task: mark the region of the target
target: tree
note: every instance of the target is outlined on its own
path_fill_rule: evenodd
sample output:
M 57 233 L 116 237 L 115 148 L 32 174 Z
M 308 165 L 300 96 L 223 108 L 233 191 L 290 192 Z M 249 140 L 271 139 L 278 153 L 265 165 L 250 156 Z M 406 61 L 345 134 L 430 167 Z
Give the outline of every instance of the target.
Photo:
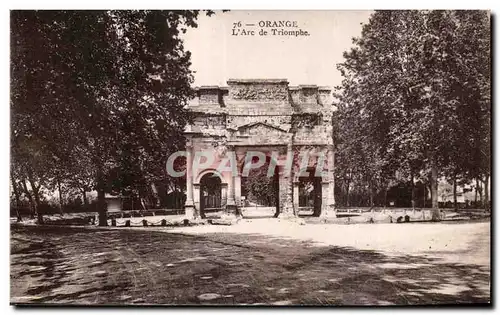
M 173 151 L 182 146 L 182 130 L 189 118 L 185 105 L 194 92 L 191 88 L 190 53 L 185 51 L 179 35 L 189 27 L 196 27 L 197 11 L 11 11 L 12 86 L 11 105 L 13 116 L 13 124 L 29 131 L 29 136 L 36 143 L 43 143 L 41 152 L 58 157 L 58 163 L 49 167 L 44 167 L 40 170 L 68 167 L 67 176 L 79 175 L 71 183 L 79 182 L 83 192 L 90 188 L 87 180 L 92 179 L 91 188 L 98 191 L 99 224 L 106 225 L 105 192 L 110 190 L 107 184 L 110 171 L 123 166 L 123 156 L 140 166 L 139 171 L 146 172 L 158 169 Z M 43 177 L 33 175 L 33 188 L 40 188 Z M 28 156 L 27 160 L 30 164 L 34 160 Z M 81 156 L 73 152 L 84 152 Z M 13 129 L 14 133 L 23 133 Z
M 363 27 L 361 37 L 353 39 L 355 47 L 344 54 L 346 61 L 338 66 L 344 78 L 340 88 L 339 99 L 340 132 L 344 134 L 344 150 L 340 150 L 338 159 L 368 177 L 390 179 L 395 174 L 410 181 L 412 188 L 412 200 L 415 205 L 414 181 L 419 178 L 423 180 L 430 174 L 433 215 L 433 220 L 439 220 L 437 184 L 440 175 L 447 175 L 455 180 L 487 176 L 477 174 L 489 174 L 489 153 L 480 155 L 476 152 L 489 151 L 489 121 L 490 117 L 489 80 L 489 13 L 477 11 L 377 11 Z
M 278 201 L 278 179 L 277 168 L 272 176 L 268 176 L 268 170 L 270 162 L 268 159 L 264 165 L 256 169 L 250 169 L 248 176 L 242 176 L 242 186 L 248 200 L 262 206 L 276 206 Z

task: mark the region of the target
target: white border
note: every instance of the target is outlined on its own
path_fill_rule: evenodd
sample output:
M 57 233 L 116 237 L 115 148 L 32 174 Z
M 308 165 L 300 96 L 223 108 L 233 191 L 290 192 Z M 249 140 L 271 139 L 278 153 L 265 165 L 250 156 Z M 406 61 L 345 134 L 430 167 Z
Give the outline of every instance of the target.
M 169 2 L 165 1 L 129 0 L 117 1 L 113 3 L 96 0 L 81 1 L 5 1 L 1 4 L 6 7 L 1 12 L 1 41 L 2 45 L 1 54 L 0 72 L 2 77 L 1 92 L 3 102 L 0 108 L 0 125 L 2 129 L 0 137 L 0 144 L 3 148 L 1 157 L 0 178 L 0 194 L 3 207 L 3 218 L 2 223 L 4 227 L 1 240 L 2 257 L 1 262 L 1 309 L 9 314 L 17 310 L 9 306 L 10 295 L 9 256 L 8 196 L 9 186 L 9 101 L 9 9 L 104 9 L 108 8 L 125 9 L 229 9 L 258 9 L 275 10 L 279 9 L 298 10 L 314 10 L 318 9 L 337 10 L 406 9 L 490 9 L 498 14 L 498 1 L 466 1 L 440 2 L 433 0 L 421 0 L 410 3 L 406 1 L 371 1 L 367 0 L 331 1 L 322 1 L 312 0 L 273 2 L 268 0 L 222 1 L 184 1 Z M 88 312 L 94 314 L 118 314 L 124 312 L 135 312 L 140 310 L 134 308 L 125 309 L 37 309 L 29 312 Z M 258 311 L 270 311 L 267 309 L 203 309 L 206 313 L 233 312 L 244 313 Z M 139 311 L 170 312 L 191 312 L 187 309 L 152 309 L 148 310 L 143 309 Z M 417 311 L 427 313 L 444 310 L 440 309 L 419 309 Z M 331 310 L 343 313 L 352 312 L 354 309 Z M 493 196 L 497 196 L 500 189 L 495 184 Z M 389 310 L 378 308 L 370 311 L 386 312 Z M 466 309 L 472 313 L 479 313 L 483 310 Z M 498 32 L 494 32 L 494 43 L 498 41 Z M 498 123 L 499 110 L 494 110 L 496 120 Z M 498 91 L 498 81 L 495 80 L 494 91 Z M 498 139 L 496 131 L 492 139 Z M 392 313 L 401 309 L 390 309 Z M 498 274 L 497 264 L 493 267 Z M 312 309 L 305 310 L 301 310 L 311 313 Z M 496 96 L 492 103 L 496 105 Z M 498 56 L 496 49 L 494 58 Z M 493 297 L 498 304 L 497 297 Z M 494 147 L 499 147 L 497 142 Z M 494 216 L 498 219 L 498 213 Z

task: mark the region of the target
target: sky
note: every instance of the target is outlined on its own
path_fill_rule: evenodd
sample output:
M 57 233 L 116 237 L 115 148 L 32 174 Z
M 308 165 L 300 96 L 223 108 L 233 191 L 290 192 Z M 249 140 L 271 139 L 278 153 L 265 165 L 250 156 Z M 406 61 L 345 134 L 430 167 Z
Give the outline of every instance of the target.
M 210 17 L 201 14 L 198 23 L 198 28 L 188 30 L 184 37 L 186 49 L 192 52 L 192 70 L 194 70 L 195 86 L 210 85 L 226 86 L 227 79 L 273 78 L 288 79 L 290 85 L 312 84 L 333 87 L 340 84 L 342 78 L 335 65 L 343 61 L 343 52 L 352 48 L 352 38 L 360 36 L 362 23 L 367 23 L 372 11 L 238 11 L 222 12 L 218 11 Z M 307 31 L 310 36 L 281 36 L 272 34 L 271 29 L 281 29 L 281 27 L 259 27 L 259 23 L 267 23 L 264 21 L 295 21 L 297 27 L 283 27 L 287 31 Z M 241 35 L 243 30 L 256 32 L 252 35 Z M 269 35 L 259 36 L 260 29 L 266 30 Z M 235 37 L 232 32 L 240 32 Z M 240 21 L 241 27 L 237 26 Z

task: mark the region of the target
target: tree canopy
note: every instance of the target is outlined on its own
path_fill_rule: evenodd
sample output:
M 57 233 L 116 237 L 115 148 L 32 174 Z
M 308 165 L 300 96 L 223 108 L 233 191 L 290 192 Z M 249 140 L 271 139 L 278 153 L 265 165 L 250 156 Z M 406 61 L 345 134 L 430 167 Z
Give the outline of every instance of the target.
M 190 53 L 184 49 L 181 35 L 189 27 L 195 27 L 199 11 L 142 11 L 11 11 L 11 114 L 12 118 L 11 141 L 13 183 L 21 188 L 27 179 L 35 199 L 40 198 L 38 188 L 56 180 L 69 182 L 83 191 L 97 190 L 101 223 L 106 223 L 104 193 L 111 191 L 141 193 L 150 183 L 167 180 L 164 166 L 169 154 L 183 147 L 182 131 L 189 119 L 186 104 L 193 95 L 191 84 L 193 80 L 190 68 Z M 40 207 L 40 202 L 34 202 L 34 208 Z
M 437 209 L 437 182 L 440 175 L 455 180 L 471 181 L 478 178 L 487 185 L 490 174 L 490 118 L 491 114 L 490 83 L 490 17 L 488 12 L 480 11 L 377 11 L 363 27 L 361 36 L 353 39 L 354 48 L 344 53 L 345 61 L 337 66 L 344 78 L 338 92 L 337 178 L 342 182 L 354 179 L 370 191 L 387 190 L 390 182 L 400 180 L 431 182 L 432 206 Z

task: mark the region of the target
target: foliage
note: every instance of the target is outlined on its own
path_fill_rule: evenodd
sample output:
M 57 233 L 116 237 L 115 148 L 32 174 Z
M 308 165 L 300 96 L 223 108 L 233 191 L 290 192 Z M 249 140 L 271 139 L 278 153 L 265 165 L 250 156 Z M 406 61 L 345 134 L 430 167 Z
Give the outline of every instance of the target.
M 100 213 L 105 215 L 104 192 L 116 190 L 131 190 L 140 195 L 144 192 L 133 187 L 143 187 L 155 181 L 168 181 L 163 167 L 169 155 L 183 146 L 182 130 L 189 118 L 185 105 L 193 93 L 191 88 L 190 53 L 185 51 L 180 35 L 189 27 L 196 27 L 197 11 L 11 11 L 11 110 L 12 114 L 11 145 L 13 167 L 18 180 L 31 177 L 32 190 L 55 179 L 64 179 L 67 185 L 80 188 L 83 192 L 93 189 L 98 190 Z
M 279 191 L 277 173 L 273 176 L 268 176 L 269 161 L 259 168 L 250 170 L 248 176 L 242 178 L 242 183 L 243 195 L 246 195 L 247 200 L 265 206 L 276 206 L 276 200 L 277 200 Z
M 369 23 L 363 26 L 361 37 L 353 39 L 354 48 L 344 54 L 345 61 L 337 66 L 344 78 L 342 84 L 338 89 L 338 110 L 337 179 L 347 182 L 347 190 L 351 181 L 361 182 L 372 195 L 374 190 L 386 189 L 396 181 L 413 181 L 419 179 L 426 182 L 431 173 L 433 207 L 437 209 L 437 181 L 439 176 L 452 176 L 470 180 L 489 176 L 490 152 L 490 22 L 488 13 L 479 11 L 377 11 L 371 17 Z

